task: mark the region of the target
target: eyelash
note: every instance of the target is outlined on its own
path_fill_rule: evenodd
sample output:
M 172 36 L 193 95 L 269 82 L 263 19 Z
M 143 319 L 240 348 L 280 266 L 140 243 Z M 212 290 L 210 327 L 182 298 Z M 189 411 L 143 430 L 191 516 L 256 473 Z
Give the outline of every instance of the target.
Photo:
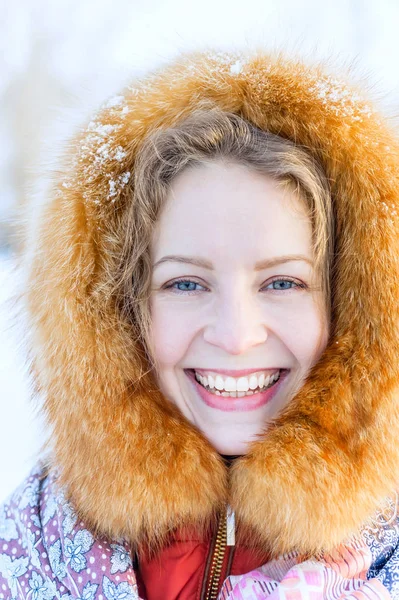
M 173 293 L 180 294 L 189 295 L 196 294 L 198 290 L 179 290 L 172 287 L 175 285 L 181 283 L 191 283 L 197 285 L 202 285 L 195 281 L 188 279 L 182 278 L 174 281 L 167 285 L 166 285 L 164 289 L 169 289 L 173 290 Z M 306 289 L 307 285 L 296 280 L 286 277 L 277 277 L 268 283 L 267 285 L 270 285 L 278 281 L 287 281 L 291 283 L 295 284 L 297 289 Z M 278 292 L 283 292 L 290 291 L 294 288 L 289 288 L 285 289 L 279 290 L 274 289 L 273 291 Z

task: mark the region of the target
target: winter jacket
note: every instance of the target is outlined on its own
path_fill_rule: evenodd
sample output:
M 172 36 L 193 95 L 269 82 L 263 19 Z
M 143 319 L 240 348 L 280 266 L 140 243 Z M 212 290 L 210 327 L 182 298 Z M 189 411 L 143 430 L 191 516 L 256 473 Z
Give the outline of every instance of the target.
M 112 540 L 103 535 L 94 535 L 90 527 L 80 519 L 74 507 L 66 498 L 65 490 L 57 484 L 57 472 L 53 468 L 48 475 L 45 467 L 37 465 L 6 502 L 0 512 L 0 595 L 1 599 L 70 600 L 142 600 L 200 599 L 210 597 L 208 588 L 214 550 L 207 537 L 183 536 L 180 530 L 157 556 L 145 561 L 139 570 L 131 545 L 122 538 Z M 246 549 L 231 547 L 225 552 L 218 600 L 298 599 L 387 600 L 398 597 L 399 557 L 399 527 L 396 502 L 392 501 L 382 525 L 376 521 L 365 528 L 362 541 L 339 546 L 329 556 L 307 558 L 294 551 L 273 559 L 252 553 Z M 241 554 L 237 562 L 236 553 Z
M 139 597 L 187 600 L 257 598 L 399 598 L 398 529 L 396 492 L 399 479 L 398 348 L 399 266 L 398 255 L 399 145 L 395 132 L 353 82 L 322 64 L 311 65 L 279 54 L 238 54 L 202 52 L 184 55 L 135 82 L 105 104 L 66 149 L 44 203 L 31 209 L 24 253 L 25 292 L 23 299 L 29 325 L 31 372 L 51 432 L 36 469 L 5 503 L 0 528 L 0 592 L 4 598 L 134 598 Z M 321 162 L 330 183 L 336 224 L 334 255 L 331 334 L 327 348 L 302 387 L 275 425 L 229 468 L 201 434 L 160 393 L 128 316 L 121 313 L 109 277 L 118 263 L 124 239 L 123 218 L 130 205 L 135 156 L 146 135 L 158 127 L 169 127 L 205 101 L 226 111 L 236 113 L 257 126 L 302 144 Z M 184 590 L 173 592 L 173 585 L 193 569 Z

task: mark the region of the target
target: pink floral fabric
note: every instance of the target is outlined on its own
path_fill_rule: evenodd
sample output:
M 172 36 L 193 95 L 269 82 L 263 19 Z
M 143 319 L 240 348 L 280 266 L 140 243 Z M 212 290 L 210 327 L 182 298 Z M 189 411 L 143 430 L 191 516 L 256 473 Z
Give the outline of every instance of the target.
M 378 578 L 367 579 L 367 574 L 371 566 L 373 558 L 369 547 L 365 543 L 355 542 L 351 545 L 342 546 L 333 553 L 317 560 L 307 560 L 300 563 L 300 557 L 294 553 L 283 556 L 264 565 L 258 569 L 241 576 L 230 576 L 224 583 L 218 600 L 292 600 L 391 600 L 391 595 Z

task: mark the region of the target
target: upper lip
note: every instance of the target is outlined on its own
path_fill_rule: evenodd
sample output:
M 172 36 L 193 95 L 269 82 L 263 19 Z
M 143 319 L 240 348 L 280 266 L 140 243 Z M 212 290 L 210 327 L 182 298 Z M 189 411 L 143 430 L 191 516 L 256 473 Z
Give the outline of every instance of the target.
M 213 368 L 205 369 L 200 368 L 190 369 L 187 370 L 192 370 L 198 372 L 204 371 L 205 372 L 214 372 L 218 373 L 222 375 L 227 375 L 235 377 L 245 376 L 255 372 L 264 371 L 270 371 L 270 374 L 282 369 L 278 367 L 274 368 L 265 368 L 261 367 L 261 368 L 246 369 L 240 370 L 216 369 Z

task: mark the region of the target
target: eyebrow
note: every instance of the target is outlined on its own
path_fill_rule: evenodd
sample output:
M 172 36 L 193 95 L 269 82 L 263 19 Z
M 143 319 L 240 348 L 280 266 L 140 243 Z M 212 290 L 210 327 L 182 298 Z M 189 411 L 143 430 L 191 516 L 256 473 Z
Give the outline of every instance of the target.
M 284 263 L 298 261 L 303 261 L 309 264 L 313 267 L 314 265 L 313 261 L 303 255 L 287 255 L 263 260 L 254 264 L 254 270 L 259 271 L 276 266 Z M 213 264 L 208 260 L 196 257 L 173 255 L 167 255 L 158 260 L 153 266 L 154 269 L 161 264 L 167 262 L 175 262 L 187 264 L 191 264 L 210 270 L 214 270 Z

